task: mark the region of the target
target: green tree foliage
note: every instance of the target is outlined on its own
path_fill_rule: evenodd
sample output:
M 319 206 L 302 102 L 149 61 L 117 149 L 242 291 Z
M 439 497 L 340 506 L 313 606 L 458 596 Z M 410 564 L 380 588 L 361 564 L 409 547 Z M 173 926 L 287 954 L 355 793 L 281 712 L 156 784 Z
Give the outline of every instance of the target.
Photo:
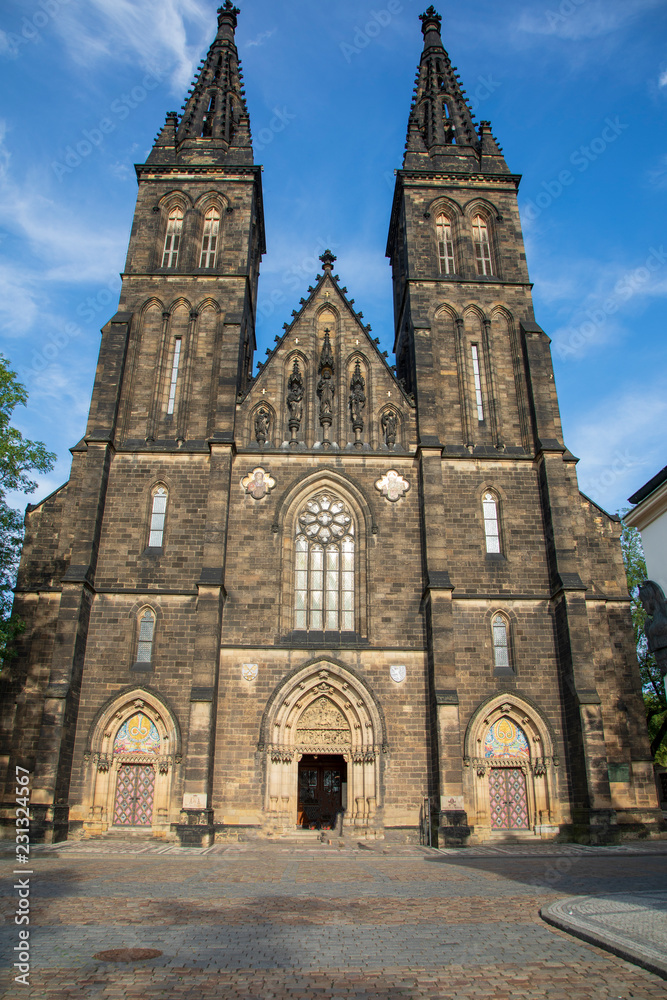
M 37 484 L 29 475 L 34 472 L 46 472 L 52 469 L 56 456 L 48 451 L 43 443 L 28 440 L 10 423 L 15 406 L 26 404 L 28 396 L 27 391 L 10 368 L 7 359 L 0 353 L 0 661 L 7 655 L 7 649 L 13 639 L 24 627 L 22 622 L 12 614 L 13 588 L 18 564 L 23 533 L 23 520 L 20 512 L 9 506 L 6 499 L 7 492 L 18 491 L 28 494 L 34 491 Z
M 622 522 L 621 544 L 631 602 L 631 611 L 649 733 L 651 744 L 651 752 L 658 763 L 667 765 L 667 700 L 663 679 L 655 661 L 655 657 L 649 653 L 644 628 L 646 621 L 646 615 L 638 595 L 639 585 L 647 579 L 647 572 L 643 549 L 639 530 Z

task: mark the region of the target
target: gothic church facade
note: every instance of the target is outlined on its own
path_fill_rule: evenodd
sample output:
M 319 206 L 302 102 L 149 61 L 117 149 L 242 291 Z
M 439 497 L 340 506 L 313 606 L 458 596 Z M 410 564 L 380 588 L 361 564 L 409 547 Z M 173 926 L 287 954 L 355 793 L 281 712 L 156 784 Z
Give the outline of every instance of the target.
M 47 841 L 131 832 L 206 846 L 217 839 L 286 834 L 298 827 L 415 841 L 430 827 L 440 845 L 479 843 L 495 838 L 572 838 L 592 842 L 655 833 L 659 821 L 616 521 L 579 492 L 574 458 L 563 442 L 547 334 L 535 322 L 517 203 L 518 176 L 511 174 L 486 121 L 476 125 L 441 39 L 441 19 L 432 7 L 421 17 L 424 43 L 409 120 L 404 164 L 397 174 L 387 250 L 393 272 L 396 366 L 390 366 L 339 280 L 331 253 L 253 379 L 259 263 L 265 251 L 260 167 L 255 164 L 235 37 L 238 11 L 228 0 L 218 13 L 218 32 L 180 116 L 170 113 L 146 162 L 137 167 L 139 189 L 118 310 L 104 327 L 86 434 L 74 448 L 69 482 L 28 511 L 15 607 L 28 626 L 3 681 L 4 830 L 11 829 L 15 764 L 32 772 L 33 837 Z

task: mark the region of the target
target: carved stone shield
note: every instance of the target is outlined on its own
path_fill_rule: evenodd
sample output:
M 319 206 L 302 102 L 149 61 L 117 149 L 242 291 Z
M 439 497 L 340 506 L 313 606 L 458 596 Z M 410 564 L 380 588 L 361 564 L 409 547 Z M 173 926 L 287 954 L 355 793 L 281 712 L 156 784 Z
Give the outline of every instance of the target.
M 258 665 L 253 663 L 246 663 L 242 665 L 242 676 L 244 680 L 248 681 L 252 681 L 256 679 L 258 675 Z
M 400 683 L 405 680 L 407 672 L 405 665 L 390 665 L 390 675 L 393 681 L 397 683 Z

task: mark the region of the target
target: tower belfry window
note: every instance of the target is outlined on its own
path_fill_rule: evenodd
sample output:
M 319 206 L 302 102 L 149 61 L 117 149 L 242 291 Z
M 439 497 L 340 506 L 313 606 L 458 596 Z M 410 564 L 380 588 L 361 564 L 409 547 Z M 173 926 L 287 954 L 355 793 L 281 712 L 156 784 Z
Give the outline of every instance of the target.
M 299 630 L 354 631 L 354 527 L 351 516 L 343 502 L 331 494 L 324 493 L 306 502 L 297 519 L 295 546 L 295 604 L 294 629 Z
M 217 208 L 210 208 L 206 213 L 203 233 L 200 263 L 200 268 L 215 268 L 220 219 L 220 214 Z
M 438 216 L 436 223 L 436 231 L 438 246 L 439 262 L 440 272 L 444 274 L 453 274 L 455 271 L 455 263 L 451 221 L 446 215 L 442 214 Z
M 172 363 L 167 410 L 167 415 L 172 415 L 174 412 L 179 369 L 182 339 L 180 337 L 175 339 Z
M 477 412 L 479 422 L 484 421 L 484 412 L 482 390 L 479 361 L 478 348 L 477 344 L 471 344 L 471 350 L 472 362 L 474 382 Z
M 202 137 L 212 137 L 212 129 L 215 110 L 215 103 L 216 105 L 215 95 L 212 95 L 210 99 L 209 106 L 204 116 L 202 126 Z
M 472 222 L 473 232 L 473 241 L 474 245 L 477 270 L 478 274 L 483 276 L 492 275 L 491 251 L 490 244 L 488 226 L 487 221 L 480 215 L 476 215 Z
M 175 208 L 170 212 L 168 220 L 162 263 L 162 267 L 169 268 L 175 268 L 178 263 L 178 258 L 183 222 L 183 211 L 179 208 Z

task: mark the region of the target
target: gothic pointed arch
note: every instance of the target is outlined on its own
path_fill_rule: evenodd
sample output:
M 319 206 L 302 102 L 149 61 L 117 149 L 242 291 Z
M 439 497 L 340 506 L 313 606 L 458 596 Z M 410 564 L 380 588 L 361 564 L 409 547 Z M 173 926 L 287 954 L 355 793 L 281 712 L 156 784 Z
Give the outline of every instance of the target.
M 373 530 L 370 504 L 357 486 L 347 478 L 332 470 L 323 470 L 294 483 L 279 500 L 273 530 L 282 537 L 281 607 L 281 634 L 286 637 L 296 633 L 311 636 L 332 632 L 348 638 L 366 636 L 368 632 L 367 593 L 367 553 Z
M 345 808 L 345 824 L 372 827 L 382 807 L 384 760 L 388 753 L 384 718 L 378 702 L 368 685 L 357 672 L 333 658 L 322 657 L 297 667 L 279 684 L 270 697 L 262 719 L 258 749 L 265 762 L 265 807 L 270 823 L 289 826 L 296 821 L 298 772 L 299 762 L 305 755 L 333 755 L 344 760 L 347 766 L 347 802 Z

